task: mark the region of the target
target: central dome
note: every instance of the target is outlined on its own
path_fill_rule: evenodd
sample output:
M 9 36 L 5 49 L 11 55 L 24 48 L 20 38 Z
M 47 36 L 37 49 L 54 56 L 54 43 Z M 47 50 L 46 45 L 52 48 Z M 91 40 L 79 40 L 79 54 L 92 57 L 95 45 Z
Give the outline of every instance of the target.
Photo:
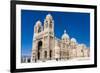
M 66 30 L 64 30 L 64 34 L 62 35 L 62 39 L 69 39 L 69 36 L 66 32 Z

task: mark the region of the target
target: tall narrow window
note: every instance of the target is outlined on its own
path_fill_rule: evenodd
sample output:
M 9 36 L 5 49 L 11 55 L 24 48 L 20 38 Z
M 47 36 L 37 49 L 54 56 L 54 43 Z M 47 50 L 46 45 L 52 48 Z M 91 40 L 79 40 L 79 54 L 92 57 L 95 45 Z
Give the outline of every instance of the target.
M 41 32 L 41 27 L 39 27 L 38 32 L 38 33 Z
M 52 28 L 52 21 L 50 21 L 50 28 Z
M 48 21 L 46 21 L 46 29 L 48 26 Z
M 47 58 L 47 51 L 45 51 L 44 54 L 45 58 Z

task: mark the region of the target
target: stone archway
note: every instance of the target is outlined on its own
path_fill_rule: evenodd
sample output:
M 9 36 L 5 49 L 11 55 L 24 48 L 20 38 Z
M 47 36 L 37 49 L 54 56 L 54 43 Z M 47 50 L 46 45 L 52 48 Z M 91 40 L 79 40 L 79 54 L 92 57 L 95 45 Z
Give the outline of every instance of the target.
M 38 61 L 40 58 L 41 52 L 40 51 L 42 48 L 42 41 L 39 41 L 38 44 Z
M 52 58 L 52 50 L 50 50 L 50 61 Z
M 44 54 L 45 59 L 47 59 L 47 51 L 45 51 Z

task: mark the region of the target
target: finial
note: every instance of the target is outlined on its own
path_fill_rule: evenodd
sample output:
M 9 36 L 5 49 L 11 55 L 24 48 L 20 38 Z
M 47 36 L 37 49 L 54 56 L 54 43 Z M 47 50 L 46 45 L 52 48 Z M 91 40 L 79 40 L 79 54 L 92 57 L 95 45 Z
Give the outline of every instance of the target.
M 66 33 L 66 30 L 64 30 L 64 33 Z
M 47 16 L 51 16 L 50 12 L 48 15 L 47 13 Z

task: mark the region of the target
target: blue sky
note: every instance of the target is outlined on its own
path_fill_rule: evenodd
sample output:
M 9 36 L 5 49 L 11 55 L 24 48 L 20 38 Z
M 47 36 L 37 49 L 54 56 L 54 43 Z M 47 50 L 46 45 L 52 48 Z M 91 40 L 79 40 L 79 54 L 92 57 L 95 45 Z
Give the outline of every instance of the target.
M 69 37 L 72 38 L 72 37 L 76 38 L 78 43 L 82 43 L 86 44 L 87 47 L 90 47 L 90 14 L 88 13 L 71 12 L 57 12 L 51 11 L 53 12 L 49 11 L 43 11 L 27 10 L 21 10 L 21 53 L 22 55 L 26 55 L 30 56 L 31 54 L 32 47 L 32 43 L 34 32 L 33 34 L 34 30 L 34 26 L 37 20 L 40 20 L 42 22 L 42 26 L 44 21 L 44 20 L 47 14 L 51 14 L 54 20 L 54 26 L 55 36 L 60 39 L 62 35 L 64 32 L 65 29 L 68 35 L 69 33 Z

